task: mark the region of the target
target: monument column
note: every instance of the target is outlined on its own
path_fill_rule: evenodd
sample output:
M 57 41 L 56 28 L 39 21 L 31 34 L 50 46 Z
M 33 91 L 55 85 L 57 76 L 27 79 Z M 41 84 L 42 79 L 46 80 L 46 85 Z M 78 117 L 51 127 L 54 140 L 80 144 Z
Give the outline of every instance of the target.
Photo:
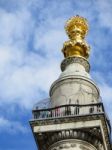
M 62 72 L 57 80 L 51 85 L 49 93 L 50 98 L 43 100 L 35 105 L 32 111 L 33 113 L 33 118 L 30 123 L 32 130 L 38 149 L 39 150 L 111 150 L 111 142 L 110 138 L 111 132 L 111 126 L 108 118 L 105 111 L 103 104 L 100 100 L 100 93 L 99 89 L 95 83 L 91 78 L 89 73 L 90 69 L 90 65 L 88 60 L 90 52 L 90 46 L 85 42 L 85 37 L 88 31 L 88 24 L 86 19 L 82 17 L 78 16 L 74 16 L 67 21 L 65 28 L 67 34 L 70 39 L 64 43 L 62 50 L 64 57 L 64 59 L 61 64 L 61 68 Z

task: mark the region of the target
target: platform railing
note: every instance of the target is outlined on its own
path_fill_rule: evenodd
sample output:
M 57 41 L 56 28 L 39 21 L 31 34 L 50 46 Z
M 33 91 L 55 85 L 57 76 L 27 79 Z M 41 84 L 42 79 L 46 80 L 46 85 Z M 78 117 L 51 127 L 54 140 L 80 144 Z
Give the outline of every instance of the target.
M 45 109 L 36 109 L 32 111 L 33 113 L 33 118 L 36 119 L 40 119 L 55 118 L 61 117 L 74 116 L 79 116 L 94 114 L 98 114 L 104 112 L 104 108 L 102 103 L 95 103 L 95 104 L 79 105 L 80 104 L 74 105 L 76 104 L 62 105 L 57 107 Z

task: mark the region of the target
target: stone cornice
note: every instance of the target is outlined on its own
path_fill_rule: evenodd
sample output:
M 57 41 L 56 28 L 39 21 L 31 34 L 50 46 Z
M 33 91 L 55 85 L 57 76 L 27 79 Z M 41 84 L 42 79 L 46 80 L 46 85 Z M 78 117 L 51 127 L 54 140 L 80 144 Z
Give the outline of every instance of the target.
M 99 114 L 94 115 L 96 114 L 84 116 L 71 117 L 59 118 L 52 119 L 40 120 L 38 120 L 30 121 L 30 124 L 32 128 L 35 126 L 40 126 L 44 125 L 44 126 L 52 124 L 56 124 L 67 123 L 72 122 L 76 123 L 74 122 L 84 121 L 97 120 L 101 120 L 104 133 L 104 139 L 107 145 L 108 149 L 108 150 L 112 150 L 110 148 L 111 146 L 110 139 L 109 135 L 108 130 L 106 119 L 104 114 L 103 113 L 101 114 L 97 115 Z

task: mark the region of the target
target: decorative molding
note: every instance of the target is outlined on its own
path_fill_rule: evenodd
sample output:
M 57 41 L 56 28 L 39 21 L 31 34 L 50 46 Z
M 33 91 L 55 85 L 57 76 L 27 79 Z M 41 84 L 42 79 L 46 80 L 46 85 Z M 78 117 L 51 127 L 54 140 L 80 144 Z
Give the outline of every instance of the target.
M 76 143 L 75 142 L 71 142 L 71 145 L 70 142 L 72 140 L 80 140 L 84 142 L 85 142 L 85 146 L 88 147 L 87 143 L 88 143 L 94 147 L 98 150 L 104 150 L 98 148 L 102 146 L 102 149 L 103 147 L 103 145 L 102 140 L 100 138 L 93 134 L 89 132 L 89 131 L 90 130 L 94 130 L 94 128 L 90 129 L 89 128 L 88 131 L 86 131 L 78 129 L 80 130 L 66 130 L 55 132 L 49 133 L 45 133 L 39 134 L 38 142 L 40 141 L 41 144 L 40 145 L 41 149 L 39 150 L 44 150 L 48 149 L 52 150 L 48 147 L 53 147 L 53 150 L 54 150 L 58 150 L 62 149 L 66 147 L 67 148 L 74 147 L 76 146 Z M 69 147 L 67 143 L 67 147 L 66 146 L 66 144 L 62 145 L 64 144 L 59 145 L 59 141 L 60 142 L 64 140 L 69 141 Z M 99 128 L 96 129 L 99 130 Z M 58 144 L 58 145 L 56 144 L 57 142 Z M 55 144 L 56 146 L 54 146 Z M 90 148 L 89 150 L 91 150 Z M 57 146 L 57 149 L 56 148 Z
M 83 122 L 84 121 L 97 120 L 101 120 L 103 127 L 104 135 L 104 139 L 106 143 L 108 150 L 112 150 L 110 149 L 111 145 L 110 141 L 109 132 L 107 126 L 107 121 L 104 119 L 106 119 L 104 114 L 98 114 L 100 115 L 96 114 L 98 115 L 92 114 L 94 115 L 84 116 L 68 117 L 64 118 L 50 119 L 44 120 L 40 120 L 30 121 L 30 123 L 33 130 L 34 125 L 35 126 L 47 125 L 54 124 L 59 124 L 64 123 L 75 122 L 73 123 L 81 121 Z M 102 135 L 101 136 L 101 131 L 100 131 L 97 129 L 93 128 L 91 131 L 91 129 L 87 129 L 87 131 L 85 129 L 85 132 L 87 132 L 89 131 L 90 135 L 97 137 L 97 139 L 101 139 Z M 73 135 L 73 132 L 70 130 L 66 132 L 66 134 L 69 133 L 68 135 L 72 136 L 70 137 L 72 138 L 74 134 L 75 137 L 75 130 Z M 43 137 L 40 137 L 40 135 L 39 133 L 37 137 L 37 133 L 36 136 L 37 138 L 38 136 L 38 142 L 40 138 L 41 140 L 39 141 L 43 141 L 42 140 L 41 138 L 44 137 L 46 136 L 42 134 L 41 136 Z M 65 132 L 64 131 L 61 133 L 59 133 L 59 137 L 63 138 L 62 137 L 62 134 L 64 139 L 65 135 Z M 51 138 L 51 134 L 46 138 L 47 140 L 50 135 L 50 140 Z M 82 137 L 86 134 L 82 134 L 81 132 Z M 89 138 L 89 139 L 93 141 L 93 139 Z M 96 145 L 98 145 L 98 142 L 96 142 Z M 99 150 L 103 150 L 101 149 L 99 148 Z M 59 140 L 58 138 L 55 139 Z M 56 136 L 57 138 L 57 133 Z M 100 148 L 100 143 L 99 146 Z M 42 150 L 44 150 L 43 148 Z M 53 137 L 54 139 L 54 136 Z
M 64 59 L 61 64 L 61 70 L 64 71 L 68 65 L 75 63 L 78 63 L 82 65 L 83 67 L 84 65 L 84 67 L 87 73 L 88 72 L 90 71 L 90 64 L 89 63 L 85 58 L 81 57 L 69 57 L 65 59 Z
M 74 149 L 77 150 L 77 149 L 84 150 L 96 150 L 96 149 L 93 145 L 86 141 L 77 139 L 65 139 L 67 140 L 62 140 L 51 145 L 48 149 L 49 150 L 69 150 L 67 149 L 74 150 Z
M 80 149 L 83 150 L 90 150 L 90 149 L 84 146 L 85 145 L 80 145 Z

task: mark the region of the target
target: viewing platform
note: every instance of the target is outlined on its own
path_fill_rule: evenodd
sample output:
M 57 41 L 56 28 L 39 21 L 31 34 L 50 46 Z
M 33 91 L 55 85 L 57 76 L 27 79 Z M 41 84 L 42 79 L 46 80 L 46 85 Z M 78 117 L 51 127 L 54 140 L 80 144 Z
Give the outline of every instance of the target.
M 95 104 L 90 104 L 84 105 L 74 104 L 64 105 L 52 108 L 49 108 L 45 109 L 47 108 L 37 109 L 33 109 L 33 118 L 36 119 L 41 119 L 56 118 L 60 117 L 75 116 L 89 115 L 94 114 L 99 114 L 104 112 L 104 108 L 102 103 L 97 103 Z
M 92 116 L 91 117 L 99 115 L 103 115 L 105 118 L 107 122 L 108 126 L 109 132 L 111 132 L 111 129 L 110 122 L 106 113 L 104 109 L 103 103 L 102 102 L 98 103 L 87 104 L 83 105 L 79 104 L 70 104 L 62 105 L 57 107 L 53 107 L 52 109 L 51 102 L 50 98 L 43 100 L 42 101 L 37 103 L 34 107 L 32 111 L 33 117 L 31 121 L 32 121 L 32 122 L 37 120 L 38 122 L 39 120 L 42 121 L 47 120 L 66 118 L 88 117 Z

